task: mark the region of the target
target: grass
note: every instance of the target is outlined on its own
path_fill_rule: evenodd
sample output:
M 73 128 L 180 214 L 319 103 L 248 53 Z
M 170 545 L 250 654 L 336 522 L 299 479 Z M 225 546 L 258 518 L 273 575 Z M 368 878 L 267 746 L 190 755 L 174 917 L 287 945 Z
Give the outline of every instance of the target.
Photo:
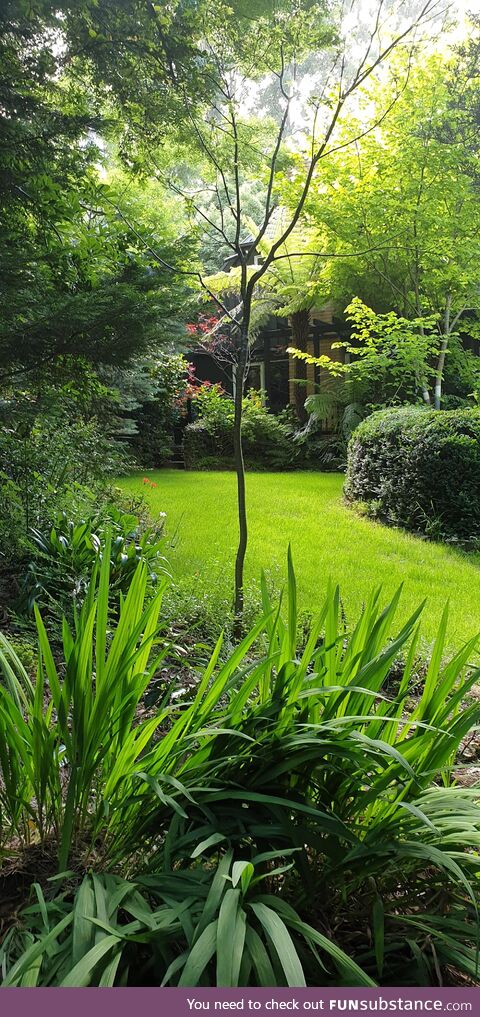
M 405 584 L 398 619 L 405 620 L 424 598 L 428 598 L 421 627 L 426 640 L 433 640 L 446 599 L 450 599 L 449 641 L 453 647 L 467 640 L 478 630 L 480 607 L 480 555 L 465 553 L 439 543 L 433 543 L 358 516 L 342 502 L 343 477 L 335 474 L 307 473 L 247 475 L 249 542 L 246 565 L 246 583 L 258 590 L 258 577 L 263 567 L 275 586 L 283 586 L 286 549 L 290 541 L 297 574 L 299 605 L 306 611 L 316 611 L 324 596 L 329 576 L 341 585 L 347 619 L 355 617 L 371 588 L 381 584 L 385 597 L 391 596 L 400 583 Z M 117 482 L 126 493 L 144 495 L 153 513 L 167 513 L 167 533 L 174 547 L 168 552 L 174 578 L 221 608 L 229 601 L 233 580 L 233 564 L 237 535 L 234 474 L 223 472 L 186 472 L 164 470 L 147 473 L 155 488 L 143 483 L 143 474 L 130 475 Z

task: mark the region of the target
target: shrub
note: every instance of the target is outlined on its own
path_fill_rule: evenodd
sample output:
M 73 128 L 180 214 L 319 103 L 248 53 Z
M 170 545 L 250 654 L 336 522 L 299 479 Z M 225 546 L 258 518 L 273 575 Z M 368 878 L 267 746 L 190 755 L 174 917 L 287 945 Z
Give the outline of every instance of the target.
M 137 565 L 141 560 L 147 565 L 147 593 L 154 589 L 160 576 L 166 572 L 166 560 L 163 554 L 162 521 L 154 529 L 144 527 L 135 515 L 118 510 L 115 506 L 109 505 L 95 515 L 76 520 L 70 518 L 64 512 L 57 515 L 53 526 L 44 531 L 32 529 L 30 542 L 31 558 L 22 587 L 22 602 L 30 613 L 35 602 L 57 615 L 64 613 L 70 615 L 72 608 L 81 606 L 90 582 L 95 562 L 101 560 L 108 542 L 110 550 L 110 595 L 113 602 L 118 602 L 119 595 L 127 593 Z
M 219 385 L 202 386 L 194 398 L 194 405 L 200 419 L 186 426 L 184 440 L 184 456 L 186 469 L 206 469 L 231 468 L 234 454 L 233 443 L 234 406 L 233 399 L 223 393 Z M 242 427 L 244 458 L 249 469 L 262 469 L 285 470 L 294 468 L 300 462 L 301 448 L 292 441 L 293 429 L 267 410 L 258 392 L 251 390 L 244 399 Z
M 129 417 L 124 418 L 123 424 L 129 447 L 137 463 L 144 468 L 160 467 L 171 459 L 174 452 L 175 430 L 181 427 L 182 415 L 182 406 L 189 383 L 189 364 L 182 355 L 163 352 L 158 355 L 154 365 L 149 369 L 145 393 L 138 393 L 136 405 Z M 136 375 L 135 369 L 129 370 L 134 379 Z
M 119 449 L 104 434 L 96 421 L 71 420 L 67 414 L 59 413 L 51 418 L 45 416 L 13 426 L 0 426 L 0 539 L 7 530 L 10 539 L 0 540 L 4 565 L 25 553 L 31 527 L 43 527 L 63 509 L 69 512 L 80 513 L 93 503 L 105 489 L 108 478 L 117 475 L 124 466 Z
M 470 540 L 480 537 L 480 411 L 476 409 L 438 412 L 420 408 L 406 407 L 384 410 L 373 414 L 360 424 L 350 441 L 345 495 L 350 500 L 364 503 L 368 510 L 392 523 L 433 536 Z
M 155 595 L 147 605 L 147 564 L 142 560 L 136 565 L 125 598 L 121 600 L 117 625 L 113 625 L 109 610 L 109 580 L 111 569 L 111 536 L 106 537 L 102 561 L 96 560 L 84 601 L 72 630 L 64 618 L 62 635 L 63 658 L 58 666 L 39 610 L 35 607 L 38 642 L 38 664 L 36 678 L 31 678 L 11 644 L 2 636 L 0 648 L 0 665 L 3 681 L 0 685 L 0 847 L 17 837 L 22 844 L 55 842 L 60 871 L 66 869 L 73 850 L 84 850 L 95 842 L 96 834 L 105 836 L 109 825 L 109 803 L 161 721 L 161 716 L 139 721 L 137 707 L 153 671 L 166 652 L 165 646 L 151 654 L 158 631 L 158 616 L 166 581 L 163 577 Z
M 242 422 L 244 446 L 247 465 L 255 466 L 275 470 L 293 469 L 298 463 L 300 450 L 292 440 L 292 429 L 278 419 L 274 414 L 270 413 L 262 402 L 259 392 L 250 391 L 245 401 L 244 417 Z
M 138 709 L 156 665 L 148 658 L 157 638 L 158 597 L 143 614 L 145 565 L 138 566 L 114 633 L 108 638 L 108 555 L 96 573 L 74 632 L 64 627 L 65 678 L 55 666 L 41 619 L 37 616 L 40 650 L 38 678 L 31 682 L 5 644 L 0 657 L 5 683 L 0 687 L 1 819 L 4 851 L 24 838 L 59 844 L 59 868 L 73 864 L 54 900 L 46 900 L 40 887 L 4 942 L 0 957 L 5 985 L 109 985 L 113 984 L 228 985 L 426 985 L 457 976 L 478 980 L 480 791 L 456 784 L 455 757 L 461 742 L 480 720 L 480 703 L 468 697 L 480 674 L 468 667 L 478 645 L 477 636 L 443 665 L 448 613 L 443 616 L 420 698 L 409 699 L 421 607 L 398 632 L 394 620 L 401 591 L 382 610 L 379 591 L 373 591 L 355 627 L 345 632 L 338 589 L 331 588 L 303 648 L 297 646 L 297 595 L 291 560 L 285 618 L 274 608 L 262 583 L 263 615 L 226 659 L 221 660 L 221 638 L 188 697 L 163 702 L 152 718 L 139 720 Z M 402 652 L 407 660 L 395 693 L 384 691 L 390 669 Z

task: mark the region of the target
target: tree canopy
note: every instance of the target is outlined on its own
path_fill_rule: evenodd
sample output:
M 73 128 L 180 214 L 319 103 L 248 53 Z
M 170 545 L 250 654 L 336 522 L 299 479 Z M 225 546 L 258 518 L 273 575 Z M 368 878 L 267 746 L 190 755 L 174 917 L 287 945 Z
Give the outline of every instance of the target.
M 366 92 L 363 102 L 380 110 L 393 106 L 377 129 L 335 153 L 326 173 L 311 189 L 305 215 L 312 226 L 325 231 L 330 293 L 340 306 L 350 303 L 353 294 L 378 313 L 393 311 L 407 319 L 435 316 L 440 342 L 431 384 L 424 387 L 424 397 L 439 406 L 447 350 L 458 351 L 458 331 L 469 332 L 479 306 L 478 263 L 480 252 L 480 204 L 478 200 L 478 154 L 475 139 L 476 107 L 471 79 L 466 78 L 464 61 L 436 54 L 409 70 L 408 80 L 393 104 L 400 74 L 404 71 L 402 59 L 394 64 L 388 82 Z M 463 88 L 452 90 L 452 79 L 463 80 Z

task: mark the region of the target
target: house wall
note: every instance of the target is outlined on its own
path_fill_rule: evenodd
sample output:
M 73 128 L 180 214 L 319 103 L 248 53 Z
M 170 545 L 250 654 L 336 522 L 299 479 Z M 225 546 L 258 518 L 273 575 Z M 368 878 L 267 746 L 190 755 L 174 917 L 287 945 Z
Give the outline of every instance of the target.
M 291 342 L 291 335 L 288 321 L 274 317 L 260 333 L 251 356 L 252 364 L 246 387 L 260 387 L 264 381 L 269 407 L 277 413 L 289 403 L 294 406 L 296 385 L 294 379 L 298 374 L 299 361 L 286 353 L 286 349 Z M 312 356 L 327 355 L 339 361 L 343 359 L 343 350 L 332 350 L 332 343 L 339 340 L 339 335 L 334 329 L 334 309 L 331 303 L 311 313 L 311 335 L 306 349 Z M 230 364 L 218 362 L 209 354 L 197 349 L 188 353 L 187 358 L 194 364 L 196 377 L 202 381 L 219 382 L 228 394 L 232 394 L 232 368 Z M 332 381 L 330 373 L 309 363 L 306 367 L 306 383 L 303 397 L 330 388 Z M 327 433 L 335 431 L 338 421 L 338 414 L 333 406 L 322 422 L 322 429 Z M 325 330 L 326 325 L 332 325 L 332 331 Z M 314 326 L 321 323 L 322 331 Z
M 339 362 L 343 361 L 343 349 L 332 349 L 332 343 L 338 341 L 338 335 L 334 330 L 315 335 L 315 323 L 320 322 L 324 325 L 333 324 L 334 316 L 334 304 L 330 302 L 322 308 L 312 311 L 311 318 L 313 334 L 307 345 L 307 352 L 311 355 L 316 357 L 326 355 Z M 305 398 L 309 395 L 328 390 L 331 386 L 332 377 L 328 371 L 313 364 L 306 364 L 306 375 Z M 290 354 L 289 361 L 289 401 L 291 405 L 295 405 L 295 393 L 296 385 L 295 380 L 298 361 Z M 336 429 L 339 415 L 337 407 L 332 406 L 321 423 L 322 430 L 329 434 Z

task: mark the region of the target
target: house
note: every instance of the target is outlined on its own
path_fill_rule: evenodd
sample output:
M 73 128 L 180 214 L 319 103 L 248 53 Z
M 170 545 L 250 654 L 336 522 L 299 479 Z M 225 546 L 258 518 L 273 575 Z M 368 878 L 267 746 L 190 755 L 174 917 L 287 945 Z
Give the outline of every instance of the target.
M 287 349 L 295 343 L 292 337 L 292 328 L 289 320 L 272 315 L 260 329 L 251 352 L 245 391 L 252 388 L 264 393 L 269 407 L 275 414 L 289 406 L 295 408 L 301 423 L 307 418 L 302 408 L 307 396 L 328 387 L 332 383 L 329 372 L 314 365 L 308 365 L 288 353 Z M 332 303 L 308 313 L 306 351 L 316 356 L 327 355 L 335 360 L 341 359 L 345 356 L 343 349 L 332 349 L 332 344 L 349 337 L 345 323 L 335 317 Z M 232 395 L 234 390 L 234 369 L 232 364 L 214 356 L 200 346 L 190 350 L 187 355 L 189 360 L 194 366 L 197 380 L 221 384 L 225 391 Z M 322 429 L 327 433 L 334 431 L 337 423 L 336 411 L 333 403 L 328 415 L 322 423 Z M 258 256 L 251 249 L 252 237 L 247 237 L 243 245 L 253 265 Z M 224 260 L 223 269 L 227 270 L 239 264 L 235 255 Z

